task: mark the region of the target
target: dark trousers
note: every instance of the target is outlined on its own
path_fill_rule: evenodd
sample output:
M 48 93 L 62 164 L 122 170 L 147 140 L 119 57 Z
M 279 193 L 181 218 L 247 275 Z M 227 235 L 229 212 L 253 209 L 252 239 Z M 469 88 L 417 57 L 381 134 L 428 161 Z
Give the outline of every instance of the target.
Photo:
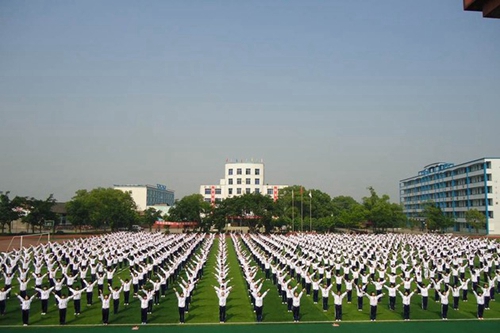
M 105 325 L 106 324 L 109 322 L 109 308 L 104 308 L 106 309 L 102 309 L 102 321 Z
M 220 322 L 225 322 L 226 318 L 226 306 L 219 306 L 219 316 Z
M 448 308 L 448 304 L 442 304 L 441 312 L 442 316 L 442 318 L 447 318 Z
M 326 310 L 324 311 L 328 310 L 328 297 L 322 297 L 323 303 L 323 310 Z
M 363 297 L 358 296 L 357 298 L 358 310 L 362 310 L 363 308 Z
M 477 314 L 478 318 L 483 318 L 484 308 L 484 304 L 478 304 L 477 309 Z
M 376 320 L 377 308 L 377 306 L 371 306 L 370 313 L 370 320 Z
M 263 307 L 261 306 L 259 307 L 255 307 L 256 313 L 257 322 L 262 322 L 263 317 L 262 315 L 263 311 Z
M 146 308 L 141 308 L 141 323 L 147 323 L 147 315 L 148 309 Z
M 319 290 L 314 289 L 313 292 L 313 302 L 317 303 L 318 301 L 318 296 Z
M 93 292 L 92 294 L 92 292 L 88 292 L 86 293 L 87 303 L 88 305 L 92 305 Z
M 300 306 L 293 306 L 292 310 L 293 314 L 293 317 L 295 321 L 299 321 L 300 317 Z
M 182 323 L 186 322 L 185 321 L 185 307 L 180 307 L 178 308 L 179 312 L 179 321 Z
M 395 306 L 396 298 L 395 296 L 391 296 L 390 298 L 389 296 L 389 307 L 391 310 L 395 310 Z
M 335 320 L 342 320 L 342 305 L 337 305 L 336 303 L 335 308 Z
M 76 300 L 75 298 L 74 303 L 74 309 L 76 314 L 80 314 L 81 308 L 81 303 L 80 299 Z
M 403 305 L 403 318 L 406 319 L 410 319 L 410 305 Z
M 427 296 L 423 296 L 422 299 L 422 308 L 423 310 L 427 310 L 428 302 L 428 298 Z
M 41 301 L 42 309 L 42 313 L 47 313 L 48 307 L 48 299 L 44 299 L 42 300 Z
M 130 291 L 125 291 L 124 294 L 124 302 L 125 304 L 129 304 Z
M 66 322 L 66 317 L 67 309 L 65 308 L 63 309 L 59 309 L 59 321 L 60 325 L 64 325 Z
M 287 298 L 287 310 L 290 311 L 292 310 L 292 305 L 293 299 L 291 298 Z
M 0 301 L 0 315 L 4 315 L 5 313 L 6 306 L 6 302 L 7 301 L 4 300 Z
M 118 313 L 119 305 L 119 299 L 113 299 L 113 308 L 114 314 L 117 314 Z
M 453 297 L 453 308 L 456 310 L 458 310 L 459 306 L 459 297 Z
M 29 320 L 29 310 L 22 310 L 22 318 L 23 324 L 27 325 Z

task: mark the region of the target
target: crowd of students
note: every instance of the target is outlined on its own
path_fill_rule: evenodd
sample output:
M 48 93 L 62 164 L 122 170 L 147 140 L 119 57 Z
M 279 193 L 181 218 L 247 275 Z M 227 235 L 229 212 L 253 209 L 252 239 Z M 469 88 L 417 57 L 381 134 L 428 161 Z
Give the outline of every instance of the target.
M 357 306 L 359 311 L 363 311 L 363 299 L 368 298 L 370 307 L 370 321 L 376 321 L 378 305 L 385 294 L 382 290 L 387 289 L 390 310 L 395 311 L 397 295 L 401 298 L 404 320 L 410 320 L 410 309 L 411 299 L 416 294 L 420 294 L 422 310 L 427 310 L 430 289 L 434 289 L 434 301 L 441 303 L 441 318 L 447 320 L 450 294 L 453 300 L 453 309 L 458 310 L 460 301 L 467 302 L 470 288 L 477 301 L 477 319 L 483 319 L 484 310 L 489 310 L 489 302 L 495 300 L 495 293 L 500 293 L 500 244 L 494 240 L 428 234 L 424 235 L 392 234 L 383 235 L 307 234 L 288 235 L 246 235 L 242 239 L 251 253 L 246 259 L 252 258 L 266 275 L 272 274 L 272 280 L 282 297 L 282 302 L 294 316 L 294 321 L 299 321 L 300 299 L 304 290 L 308 296 L 313 295 L 313 302 L 317 305 L 319 292 L 323 299 L 323 311 L 328 311 L 328 292 L 333 296 L 335 309 L 335 321 L 342 321 L 342 304 L 345 298 L 351 304 L 353 289 L 357 294 Z M 303 288 L 301 293 L 296 290 Z
M 370 308 L 370 320 L 376 321 L 378 305 L 387 292 L 389 309 L 395 312 L 398 298 L 401 300 L 403 320 L 410 320 L 411 298 L 420 295 L 422 309 L 427 310 L 430 295 L 434 292 L 434 301 L 441 303 L 441 319 L 447 320 L 450 301 L 453 309 L 458 310 L 461 302 L 467 302 L 470 290 L 477 304 L 477 317 L 481 320 L 500 289 L 500 244 L 494 240 L 436 235 L 347 235 L 343 234 L 243 235 L 232 234 L 231 237 L 246 284 L 257 322 L 263 321 L 263 304 L 269 290 L 262 291 L 264 280 L 270 280 L 276 287 L 282 303 L 291 314 L 294 322 L 300 322 L 300 306 L 303 295 L 312 296 L 313 303 L 318 304 L 321 298 L 323 311 L 328 312 L 330 294 L 333 299 L 335 321 L 342 321 L 344 302 L 351 303 L 356 293 L 358 311 L 363 311 L 364 299 L 368 300 Z M 135 233 L 120 232 L 59 243 L 50 243 L 2 253 L 0 257 L 3 285 L 0 290 L 0 315 L 6 315 L 6 300 L 11 296 L 13 279 L 17 279 L 19 286 L 18 296 L 23 325 L 28 325 L 31 304 L 40 301 L 42 317 L 47 313 L 52 298 L 59 309 L 59 324 L 65 325 L 69 303 L 74 303 L 74 316 L 80 316 L 82 297 L 88 306 L 93 306 L 96 288 L 100 303 L 103 324 L 108 325 L 111 305 L 114 314 L 118 313 L 121 300 L 128 307 L 131 295 L 140 301 L 140 321 L 146 325 L 149 315 L 165 296 L 169 285 L 175 281 L 177 287 L 173 289 L 177 299 L 180 323 L 184 323 L 196 285 L 203 275 L 203 270 L 215 238 L 215 234 L 192 234 L 168 235 L 147 232 Z M 226 238 L 220 235 L 213 274 L 218 284 L 213 286 L 218 299 L 220 324 L 226 322 L 226 304 L 232 288 L 229 284 L 228 246 Z M 116 279 L 118 270 L 129 270 L 130 278 Z
M 41 316 L 47 314 L 52 294 L 59 310 L 59 323 L 63 326 L 66 322 L 68 304 L 72 301 L 74 305 L 74 316 L 81 315 L 81 301 L 84 294 L 87 306 L 92 306 L 94 302 L 94 292 L 97 286 L 98 298 L 101 304 L 102 324 L 108 325 L 111 304 L 114 314 L 118 313 L 122 293 L 125 307 L 129 305 L 131 293 L 141 301 L 141 323 L 147 324 L 147 315 L 152 313 L 154 304 L 159 305 L 161 297 L 165 297 L 168 284 L 178 278 L 186 296 L 186 309 L 197 276 L 201 276 L 203 264 L 214 237 L 203 234 L 179 235 L 166 235 L 158 233 L 135 233 L 119 232 L 96 237 L 76 239 L 62 243 L 48 243 L 3 253 L 0 257 L 0 266 L 5 284 L 0 288 L 0 315 L 5 315 L 7 302 L 12 290 L 12 282 L 15 275 L 19 282 L 19 299 L 23 325 L 28 326 L 31 306 L 34 300 L 39 300 L 41 304 Z M 117 269 L 130 271 L 130 279 L 119 279 L 119 284 L 114 277 Z M 180 278 L 180 272 L 185 272 L 188 277 L 187 281 Z M 32 276 L 35 288 L 28 288 Z M 105 281 L 109 288 L 105 289 Z M 197 251 L 203 245 L 204 249 Z

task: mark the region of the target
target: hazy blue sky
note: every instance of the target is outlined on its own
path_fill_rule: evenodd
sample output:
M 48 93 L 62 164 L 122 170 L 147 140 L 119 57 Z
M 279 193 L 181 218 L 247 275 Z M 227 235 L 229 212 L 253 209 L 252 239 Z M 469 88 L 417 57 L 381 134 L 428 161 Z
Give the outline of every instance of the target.
M 463 12 L 462 0 L 303 1 L 167 1 L 0 1 L 0 190 L 9 190 L 15 195 L 46 197 L 52 192 L 59 201 L 70 199 L 79 188 L 109 187 L 116 183 L 162 183 L 176 191 L 176 198 L 199 191 L 200 184 L 216 184 L 222 176 L 226 159 L 264 158 L 267 183 L 303 185 L 335 195 L 350 195 L 360 200 L 369 185 L 399 201 L 399 180 L 416 174 L 425 165 L 439 160 L 458 163 L 486 156 L 500 156 L 500 20 L 483 19 L 481 13 Z

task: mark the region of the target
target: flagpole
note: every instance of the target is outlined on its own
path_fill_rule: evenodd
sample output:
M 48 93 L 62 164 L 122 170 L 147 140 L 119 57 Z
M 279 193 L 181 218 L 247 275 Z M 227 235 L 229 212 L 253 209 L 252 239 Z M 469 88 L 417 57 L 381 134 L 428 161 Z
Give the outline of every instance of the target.
M 311 192 L 309 192 L 310 200 L 310 227 L 309 232 L 312 232 L 312 196 Z
M 303 189 L 302 186 L 300 191 L 301 193 L 301 232 L 303 232 Z
M 292 188 L 292 208 L 291 206 L 292 210 L 292 233 L 294 230 L 294 192 Z

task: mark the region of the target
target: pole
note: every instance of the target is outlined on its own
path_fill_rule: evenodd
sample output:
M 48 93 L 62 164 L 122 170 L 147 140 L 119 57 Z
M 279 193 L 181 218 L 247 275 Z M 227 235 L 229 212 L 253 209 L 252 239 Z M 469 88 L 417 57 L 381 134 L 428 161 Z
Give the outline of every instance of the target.
M 303 189 L 301 186 L 301 192 L 300 190 L 301 194 L 301 232 L 303 232 Z
M 292 208 L 291 206 L 292 210 L 292 233 L 294 230 L 294 193 L 292 189 Z
M 312 232 L 312 197 L 310 194 L 310 227 L 309 232 Z

